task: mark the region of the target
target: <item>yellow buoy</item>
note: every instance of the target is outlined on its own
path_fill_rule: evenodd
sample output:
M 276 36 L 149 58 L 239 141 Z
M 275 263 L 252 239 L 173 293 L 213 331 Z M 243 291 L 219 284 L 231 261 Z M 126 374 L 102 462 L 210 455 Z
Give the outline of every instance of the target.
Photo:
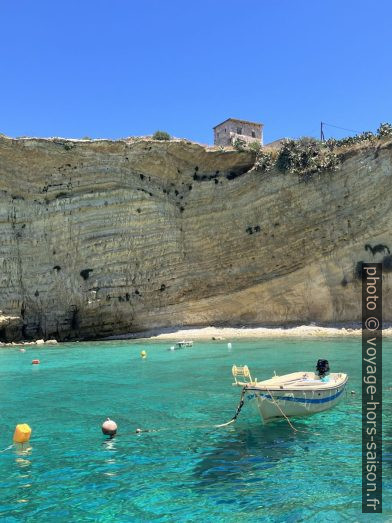
M 31 434 L 31 429 L 29 425 L 24 423 L 25 424 L 18 424 L 15 429 L 13 440 L 16 443 L 24 443 L 29 441 Z
M 143 350 L 140 354 L 143 359 L 147 357 L 147 352 Z

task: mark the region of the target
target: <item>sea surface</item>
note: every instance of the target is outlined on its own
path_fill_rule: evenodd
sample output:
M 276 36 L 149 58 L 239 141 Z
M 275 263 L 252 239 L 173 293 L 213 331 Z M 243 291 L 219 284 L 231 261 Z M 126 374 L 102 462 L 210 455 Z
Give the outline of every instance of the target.
M 206 522 L 289 522 L 392 521 L 391 421 L 392 375 L 392 340 L 384 340 L 383 359 L 384 400 L 384 514 L 373 516 L 361 514 L 361 343 L 359 339 L 308 339 L 228 340 L 217 342 L 195 342 L 193 348 L 169 351 L 170 342 L 115 341 L 27 347 L 24 353 L 17 348 L 0 348 L 0 522 L 136 522 L 141 521 Z M 262 426 L 252 402 L 246 402 L 236 423 L 218 430 L 214 425 L 228 421 L 235 414 L 241 389 L 232 386 L 231 366 L 247 364 L 259 380 L 271 377 L 275 369 L 278 374 L 313 370 L 318 358 L 328 358 L 332 371 L 349 373 L 349 394 L 335 409 L 304 419 L 293 419 L 293 425 L 301 431 L 294 434 L 285 420 Z M 28 448 L 10 447 L 16 423 L 28 423 L 33 430 Z M 109 441 L 101 432 L 101 424 L 108 416 L 118 423 L 118 436 Z M 40 358 L 40 365 L 31 365 L 33 358 Z M 146 360 L 139 357 L 142 350 L 147 352 Z M 136 428 L 150 430 L 137 435 Z

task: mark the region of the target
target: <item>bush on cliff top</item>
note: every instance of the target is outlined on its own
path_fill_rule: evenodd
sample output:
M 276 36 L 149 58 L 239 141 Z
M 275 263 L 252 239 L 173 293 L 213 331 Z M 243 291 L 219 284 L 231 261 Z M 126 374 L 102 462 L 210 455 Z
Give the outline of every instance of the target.
M 240 151 L 244 151 L 247 149 L 247 145 L 245 140 L 240 138 L 236 138 L 233 142 L 233 146 L 236 150 Z
M 354 145 L 360 143 L 364 141 L 373 141 L 378 137 L 369 131 L 367 131 L 356 135 L 339 139 L 330 138 L 324 142 L 329 149 L 332 150 L 336 148 L 342 147 L 346 147 Z
M 258 154 L 257 155 L 255 163 L 255 169 L 260 172 L 266 172 L 270 170 L 274 164 L 274 159 L 272 153 L 268 151 L 260 150 Z
M 379 139 L 388 138 L 392 138 L 392 124 L 388 123 L 381 123 L 376 134 L 369 131 L 363 132 L 357 135 L 339 139 L 331 138 L 323 142 L 312 138 L 305 137 L 298 140 L 287 139 L 283 141 L 281 147 L 277 150 L 271 150 L 260 148 L 257 154 L 254 167 L 256 171 L 263 172 L 269 171 L 274 165 L 282 172 L 288 172 L 296 174 L 305 178 L 312 174 L 330 170 L 335 170 L 339 163 L 339 158 L 335 151 L 336 149 L 349 147 L 366 141 L 372 143 Z
M 171 137 L 167 132 L 158 130 L 158 131 L 155 132 L 152 137 L 153 139 L 158 140 L 167 141 L 171 139 Z
M 278 153 L 276 164 L 277 168 L 282 172 L 288 172 L 302 176 L 308 176 L 322 171 L 331 170 L 335 170 L 338 164 L 338 157 L 322 142 L 311 138 L 305 137 L 298 140 L 285 140 L 282 145 Z
M 392 137 L 392 125 L 389 123 L 381 123 L 377 131 L 378 136 L 383 137 Z
M 259 153 L 261 149 L 261 143 L 258 141 L 253 141 L 248 144 L 248 148 L 251 152 L 252 151 L 256 153 Z
M 331 150 L 335 148 L 341 147 L 345 148 L 365 141 L 373 142 L 378 139 L 383 138 L 392 138 L 392 125 L 389 123 L 381 123 L 375 134 L 369 131 L 366 131 L 353 136 L 346 137 L 341 139 L 336 139 L 332 138 L 328 139 L 325 143 Z
M 239 151 L 250 151 L 256 153 L 258 153 L 261 149 L 261 142 L 257 141 L 253 141 L 247 142 L 243 139 L 238 137 L 234 139 L 232 143 L 233 147 Z

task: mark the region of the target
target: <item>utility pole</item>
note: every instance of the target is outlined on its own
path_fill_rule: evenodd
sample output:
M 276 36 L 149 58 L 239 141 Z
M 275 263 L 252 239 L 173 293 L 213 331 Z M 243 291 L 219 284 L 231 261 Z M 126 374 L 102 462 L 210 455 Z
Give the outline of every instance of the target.
M 325 141 L 325 138 L 323 128 L 323 122 L 321 122 L 320 127 L 320 141 Z

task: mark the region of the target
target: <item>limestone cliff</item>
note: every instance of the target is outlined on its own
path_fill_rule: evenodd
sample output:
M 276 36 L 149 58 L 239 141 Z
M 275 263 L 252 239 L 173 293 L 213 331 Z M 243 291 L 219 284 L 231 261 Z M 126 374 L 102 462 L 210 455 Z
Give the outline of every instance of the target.
M 357 261 L 381 260 L 387 251 L 373 254 L 364 244 L 391 246 L 392 143 L 387 141 L 356 149 L 346 154 L 337 170 L 316 176 L 305 182 L 292 175 L 273 170 L 262 174 L 253 169 L 254 153 L 205 147 L 187 141 L 121 140 L 76 141 L 57 139 L 12 139 L 1 137 L 0 142 L 0 227 L 1 241 L 0 308 L 4 316 L 0 326 L 0 339 L 98 337 L 164 326 L 222 324 L 281 324 L 287 322 L 346 322 L 359 320 L 361 284 L 353 273 Z M 391 320 L 391 274 L 384 274 L 384 319 Z

